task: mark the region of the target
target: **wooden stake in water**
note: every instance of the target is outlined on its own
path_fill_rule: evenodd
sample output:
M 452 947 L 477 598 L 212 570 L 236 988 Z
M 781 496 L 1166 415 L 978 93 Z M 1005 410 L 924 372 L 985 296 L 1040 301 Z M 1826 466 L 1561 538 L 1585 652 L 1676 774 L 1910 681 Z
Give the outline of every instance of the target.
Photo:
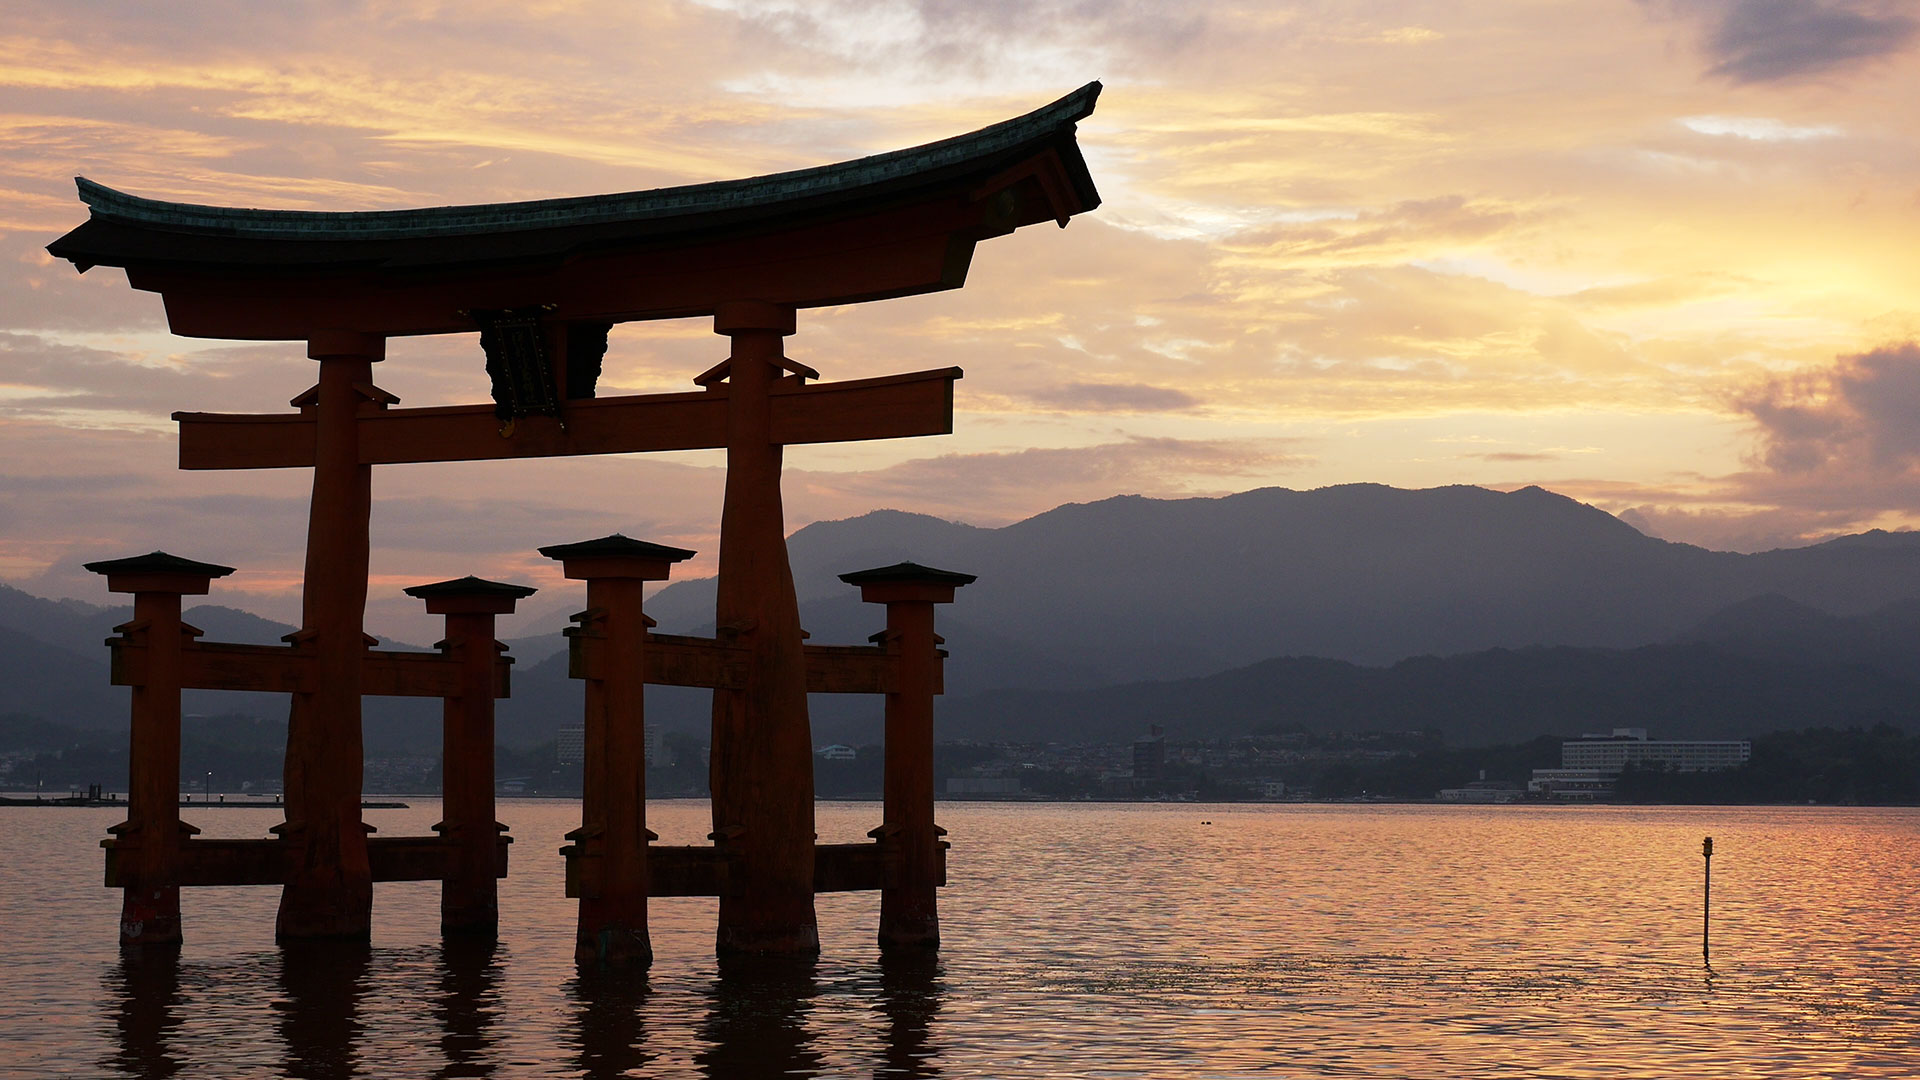
M 1710 965 L 1709 938 L 1711 882 L 1711 859 L 1713 852 L 1713 839 L 1709 836 L 1704 838 L 1702 848 L 1704 867 L 1702 945 L 1703 961 Z

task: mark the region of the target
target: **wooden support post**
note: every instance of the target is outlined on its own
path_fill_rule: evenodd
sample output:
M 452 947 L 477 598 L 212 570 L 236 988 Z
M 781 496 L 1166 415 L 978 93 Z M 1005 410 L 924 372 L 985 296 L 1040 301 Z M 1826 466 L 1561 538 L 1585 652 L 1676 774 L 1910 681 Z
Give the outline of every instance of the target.
M 496 616 L 513 613 L 517 601 L 538 591 L 532 588 L 469 577 L 408 588 L 406 594 L 424 600 L 428 613 L 446 616 L 446 635 L 440 647 L 460 665 L 459 693 L 443 700 L 443 820 L 434 827 L 454 850 L 450 872 L 442 884 L 442 933 L 494 935 L 498 924 L 497 883 L 499 837 L 507 828 L 496 820 L 494 789 L 495 698 L 506 661 L 501 655 L 505 647 L 495 640 Z
M 973 582 L 976 577 L 902 562 L 893 566 L 841 575 L 843 581 L 860 587 L 863 602 L 886 604 L 885 645 L 897 664 L 897 688 L 885 697 L 883 824 L 870 832 L 897 861 L 896 883 L 883 888 L 878 942 L 883 950 L 938 949 L 939 933 L 936 890 L 941 881 L 941 831 L 934 820 L 933 705 L 940 683 L 941 656 L 935 631 L 934 604 L 953 602 L 956 588 Z
M 146 679 L 131 690 L 130 776 L 127 821 L 110 829 L 114 848 L 124 882 L 120 937 L 121 946 L 176 945 L 182 941 L 179 899 L 183 838 L 197 830 L 179 819 L 182 659 L 186 636 L 199 633 L 181 622 L 182 595 L 206 595 L 211 579 L 232 573 L 234 568 L 195 562 L 156 551 L 145 556 L 85 564 L 87 570 L 107 576 L 109 591 L 134 594 L 134 621 L 118 629 L 147 648 Z
M 314 336 L 308 354 L 321 364 L 314 402 L 315 456 L 303 594 L 303 644 L 314 652 L 314 688 L 292 697 L 285 764 L 286 821 L 275 830 L 298 851 L 280 901 L 276 930 L 280 939 L 347 937 L 365 940 L 370 934 L 372 879 L 360 806 L 363 780 L 362 665 L 365 654 L 364 615 L 368 584 L 371 468 L 360 461 L 358 423 L 364 402 L 368 411 L 378 410 L 370 366 L 384 355 L 384 339 L 359 333 L 339 332 Z
M 597 861 L 597 873 L 579 875 L 592 883 L 581 889 L 575 955 L 577 963 L 645 967 L 652 959 L 647 920 L 648 875 L 647 844 L 653 837 L 645 825 L 644 700 L 647 622 L 642 605 L 644 582 L 668 579 L 671 565 L 695 553 L 613 535 L 598 540 L 540 548 L 541 555 L 561 561 L 566 578 L 587 581 L 588 610 L 579 617 L 583 625 L 570 631 L 575 650 L 593 650 L 595 662 L 574 667 L 587 678 L 582 827 L 567 835 L 574 843 L 561 851 L 567 858 Z
M 794 309 L 789 306 L 743 301 L 716 306 L 714 330 L 731 338 L 730 359 L 704 379 L 727 378 L 727 470 L 721 527 L 716 610 L 716 635 L 746 652 L 746 686 L 716 690 L 713 696 L 710 780 L 715 841 L 739 853 L 743 890 L 720 899 L 716 954 L 726 958 L 809 958 L 819 955 L 818 933 L 813 903 L 814 827 L 812 759 L 803 635 L 785 542 L 780 484 L 784 451 L 772 428 L 770 400 L 777 385 L 804 378 L 798 374 L 784 378 L 783 337 L 794 332 Z

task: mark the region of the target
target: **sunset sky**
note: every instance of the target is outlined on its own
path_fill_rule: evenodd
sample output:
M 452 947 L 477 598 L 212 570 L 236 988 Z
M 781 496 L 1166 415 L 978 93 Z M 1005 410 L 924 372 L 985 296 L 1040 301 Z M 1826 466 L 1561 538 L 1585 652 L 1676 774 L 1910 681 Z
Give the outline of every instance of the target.
M 1079 137 L 1105 205 L 1061 231 L 1045 225 L 981 245 L 964 291 L 803 314 L 788 352 L 833 379 L 962 366 L 954 436 L 788 451 L 788 528 L 886 506 L 997 526 L 1068 501 L 1343 484 L 1544 486 L 1618 513 L 1652 535 L 1746 551 L 1920 520 L 1920 18 L 1892 0 L 1660 0 L 1230 3 L 644 2 L 66 3 L 12 0 L 0 17 L 0 426 L 0 578 L 39 594 L 107 599 L 80 562 L 159 549 L 242 568 L 215 599 L 293 619 L 309 482 L 306 472 L 178 473 L 170 411 L 275 411 L 314 380 L 302 346 L 172 338 L 157 300 L 110 268 L 79 275 L 42 248 L 84 218 L 71 177 L 185 202 L 315 209 L 373 209 L 593 194 L 745 176 L 836 161 L 953 135 L 1033 109 L 1097 77 L 1107 88 Z M 430 634 L 399 587 L 470 573 L 559 587 L 536 547 L 615 531 L 701 550 L 692 573 L 711 572 L 722 477 L 717 453 L 383 468 L 375 474 L 373 630 Z M 679 391 L 724 353 L 705 321 L 617 327 L 601 392 Z M 476 337 L 395 341 L 376 378 L 410 406 L 487 400 Z

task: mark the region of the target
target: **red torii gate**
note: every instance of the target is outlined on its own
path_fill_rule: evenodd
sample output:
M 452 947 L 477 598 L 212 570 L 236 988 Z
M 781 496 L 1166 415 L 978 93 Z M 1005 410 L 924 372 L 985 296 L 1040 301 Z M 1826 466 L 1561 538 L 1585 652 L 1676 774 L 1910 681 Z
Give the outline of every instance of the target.
M 211 338 L 303 341 L 320 367 L 317 385 L 292 399 L 297 413 L 249 416 L 178 412 L 182 469 L 312 467 L 313 482 L 299 647 L 306 674 L 291 686 L 283 841 L 290 844 L 277 930 L 284 939 L 368 934 L 373 875 L 360 810 L 361 700 L 379 663 L 363 634 L 374 464 L 713 448 L 728 450 L 715 622 L 733 674 L 714 685 L 712 779 L 715 837 L 728 859 L 716 947 L 724 955 L 817 953 L 810 737 L 806 706 L 810 661 L 786 556 L 779 483 L 784 444 L 949 434 L 956 368 L 809 386 L 818 373 L 784 355 L 797 311 L 961 287 L 976 243 L 1039 221 L 1066 222 L 1100 202 L 1074 139 L 1075 123 L 1093 111 L 1097 82 L 1035 112 L 953 139 L 845 163 L 756 178 L 618 195 L 401 211 L 327 213 L 196 206 L 143 199 L 78 180 L 90 219 L 47 248 L 83 271 L 100 264 L 125 268 L 131 286 L 161 294 L 173 333 Z M 732 344 L 727 360 L 697 377 L 693 393 L 597 398 L 593 392 L 610 327 L 617 322 L 707 315 Z M 495 404 L 405 410 L 372 380 L 389 337 L 478 331 L 487 357 Z M 879 602 L 913 593 L 926 611 L 892 633 L 931 640 L 930 605 L 963 581 L 914 571 L 856 585 Z M 930 817 L 904 848 L 922 866 L 937 848 Z M 902 697 L 894 674 L 861 688 Z M 645 944 L 599 954 L 640 959 Z M 164 572 L 136 564 L 127 575 Z

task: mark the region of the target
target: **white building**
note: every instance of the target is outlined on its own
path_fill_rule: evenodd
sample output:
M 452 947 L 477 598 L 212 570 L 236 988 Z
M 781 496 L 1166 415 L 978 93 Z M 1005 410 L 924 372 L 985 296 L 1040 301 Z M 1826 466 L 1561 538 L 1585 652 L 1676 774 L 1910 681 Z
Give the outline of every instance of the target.
M 1645 728 L 1615 728 L 1610 735 L 1590 734 L 1562 744 L 1562 768 L 1534 770 L 1528 785 L 1529 792 L 1573 799 L 1591 799 L 1612 794 L 1618 777 L 1628 766 L 1666 768 L 1681 772 L 1715 771 L 1740 767 L 1751 759 L 1751 740 L 1651 740 Z
M 1751 759 L 1751 742 L 1747 740 L 1651 740 L 1645 728 L 1615 728 L 1611 735 L 1587 734 L 1580 739 L 1562 744 L 1562 767 L 1566 769 L 1609 769 L 1617 773 L 1629 765 L 1663 765 L 1678 771 L 1710 771 L 1740 767 Z
M 851 761 L 857 759 L 857 749 L 843 744 L 833 744 L 824 747 L 817 751 L 817 756 L 823 760 L 834 761 L 838 760 Z

